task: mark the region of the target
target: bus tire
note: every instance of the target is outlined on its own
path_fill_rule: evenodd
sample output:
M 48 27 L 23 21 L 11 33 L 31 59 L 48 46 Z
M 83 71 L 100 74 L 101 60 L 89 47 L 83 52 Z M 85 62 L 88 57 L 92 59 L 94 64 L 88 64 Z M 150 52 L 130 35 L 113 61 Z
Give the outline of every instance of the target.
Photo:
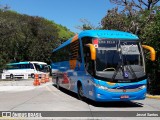
M 56 85 L 57 89 L 60 89 L 58 77 L 56 79 Z
M 13 74 L 10 74 L 10 79 L 13 79 L 14 78 Z
M 82 85 L 79 81 L 78 86 L 78 97 L 79 99 L 84 101 L 85 99 L 83 90 Z
M 35 76 L 32 72 L 31 77 L 32 78 L 36 77 Z

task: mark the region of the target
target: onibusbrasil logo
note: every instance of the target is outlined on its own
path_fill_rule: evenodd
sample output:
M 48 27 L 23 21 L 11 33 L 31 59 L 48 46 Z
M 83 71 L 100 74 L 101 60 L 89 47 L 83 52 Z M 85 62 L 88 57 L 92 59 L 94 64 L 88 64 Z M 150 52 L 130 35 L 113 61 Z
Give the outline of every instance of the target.
M 38 116 L 38 118 L 42 117 L 42 116 L 41 112 L 2 112 L 1 115 L 2 113 L 2 118 L 7 118 L 5 117 L 10 118 L 37 118 Z

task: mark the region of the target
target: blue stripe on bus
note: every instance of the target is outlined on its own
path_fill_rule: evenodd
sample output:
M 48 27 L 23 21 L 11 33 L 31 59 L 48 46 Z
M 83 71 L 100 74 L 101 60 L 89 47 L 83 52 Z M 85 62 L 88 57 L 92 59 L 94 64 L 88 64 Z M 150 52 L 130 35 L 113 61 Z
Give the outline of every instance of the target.
M 25 64 L 29 64 L 31 62 L 19 62 L 15 63 L 10 63 L 6 65 L 14 65 Z

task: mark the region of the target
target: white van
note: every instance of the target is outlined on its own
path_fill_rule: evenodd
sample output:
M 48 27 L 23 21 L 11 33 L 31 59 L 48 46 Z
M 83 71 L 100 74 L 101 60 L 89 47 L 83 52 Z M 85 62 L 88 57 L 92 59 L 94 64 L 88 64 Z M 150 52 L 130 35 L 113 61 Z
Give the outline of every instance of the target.
M 26 78 L 29 77 L 34 78 L 34 74 L 39 74 L 41 75 L 43 73 L 49 72 L 49 65 L 46 65 L 48 64 L 44 62 L 32 61 L 28 61 L 26 62 L 22 62 L 10 63 L 6 65 L 6 69 L 3 70 L 2 76 L 6 75 L 5 76 L 5 78 L 12 78 L 10 79 L 17 78 L 24 78 L 24 80 L 26 76 Z

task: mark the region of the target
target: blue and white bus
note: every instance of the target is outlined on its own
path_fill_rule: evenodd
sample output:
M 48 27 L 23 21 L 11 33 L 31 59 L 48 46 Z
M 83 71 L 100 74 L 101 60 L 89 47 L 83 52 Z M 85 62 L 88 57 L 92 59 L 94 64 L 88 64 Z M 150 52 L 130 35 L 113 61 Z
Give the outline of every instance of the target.
M 46 64 L 48 63 L 36 61 L 27 61 L 25 62 L 19 62 L 11 63 L 7 64 L 5 69 L 3 71 L 3 75 L 5 75 L 5 78 L 9 78 L 8 77 L 12 79 L 15 78 L 24 78 L 26 74 L 29 77 L 34 78 L 34 74 L 41 74 L 45 72 L 49 72 L 49 66 Z
M 84 31 L 70 39 L 65 42 L 57 48 L 52 51 L 52 62 L 51 66 L 53 77 L 53 83 L 58 87 L 56 88 L 62 87 L 71 91 L 77 93 L 80 99 L 87 98 L 91 99 L 95 101 L 119 101 L 140 100 L 145 99 L 147 87 L 147 78 L 145 70 L 145 61 L 143 52 L 143 48 L 150 50 L 151 54 L 151 60 L 154 61 L 155 59 L 155 52 L 153 48 L 149 46 L 145 45 L 142 46 L 140 40 L 136 35 L 129 33 L 120 31 L 108 30 L 88 30 Z

